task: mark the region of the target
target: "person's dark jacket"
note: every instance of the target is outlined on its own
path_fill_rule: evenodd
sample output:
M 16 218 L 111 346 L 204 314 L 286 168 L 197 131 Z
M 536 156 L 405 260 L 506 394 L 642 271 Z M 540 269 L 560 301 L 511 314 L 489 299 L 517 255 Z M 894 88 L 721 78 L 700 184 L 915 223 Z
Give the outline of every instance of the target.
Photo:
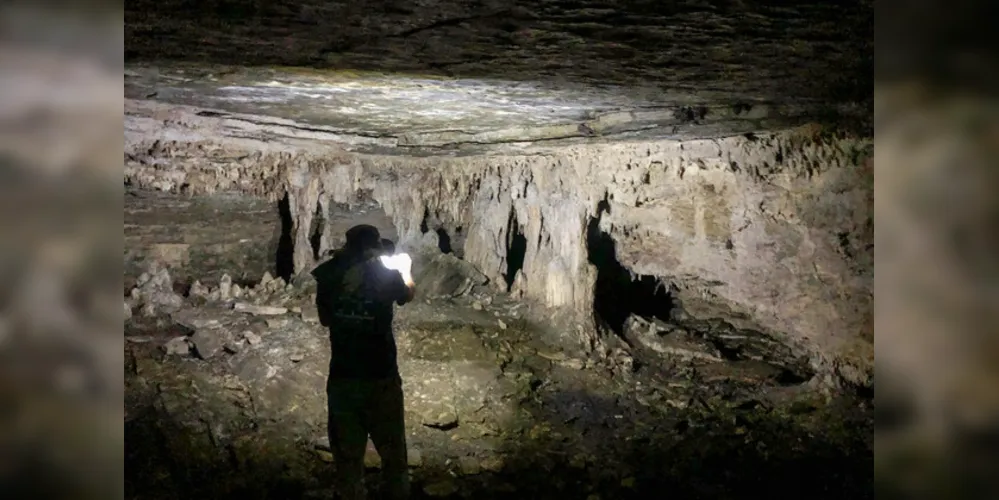
M 399 272 L 387 269 L 380 263 L 375 253 L 356 255 L 340 252 L 312 272 L 317 282 L 316 306 L 322 324 L 329 328 L 332 351 L 330 376 L 334 378 L 382 378 L 398 375 L 395 341 L 392 330 L 393 302 L 404 304 L 408 298 L 409 291 Z

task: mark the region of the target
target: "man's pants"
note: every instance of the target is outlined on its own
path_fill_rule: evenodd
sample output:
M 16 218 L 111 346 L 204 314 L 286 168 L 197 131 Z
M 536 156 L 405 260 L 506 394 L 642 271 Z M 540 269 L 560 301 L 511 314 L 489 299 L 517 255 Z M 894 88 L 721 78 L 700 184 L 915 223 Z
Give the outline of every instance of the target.
M 365 498 L 364 479 L 364 457 L 369 434 L 382 461 L 383 498 L 398 500 L 408 498 L 409 485 L 402 385 L 399 377 L 385 379 L 329 379 L 327 385 L 328 405 L 329 413 L 328 428 L 330 443 L 334 457 L 337 481 L 336 489 L 342 499 L 349 500 L 359 500 Z

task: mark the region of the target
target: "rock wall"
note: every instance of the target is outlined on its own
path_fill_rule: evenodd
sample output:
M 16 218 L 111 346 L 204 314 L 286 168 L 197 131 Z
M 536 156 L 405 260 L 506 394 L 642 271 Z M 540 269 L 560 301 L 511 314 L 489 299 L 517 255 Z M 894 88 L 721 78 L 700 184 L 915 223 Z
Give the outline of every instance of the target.
M 667 277 L 680 286 L 684 309 L 697 316 L 747 317 L 765 329 L 787 333 L 831 356 L 821 362 L 832 362 L 843 377 L 867 383 L 873 360 L 873 149 L 870 141 L 844 138 L 820 139 L 806 129 L 747 139 L 742 137 L 661 145 L 656 154 L 637 161 L 619 160 L 626 167 L 602 174 L 608 189 L 608 210 L 601 218 L 601 227 L 615 239 L 618 261 L 637 274 Z M 863 366 L 835 361 L 845 351 Z
M 176 282 L 190 285 L 195 279 L 214 284 L 227 272 L 232 273 L 238 281 L 257 281 L 266 270 L 273 273 L 282 230 L 277 204 L 251 196 L 217 194 L 213 195 L 182 196 L 155 191 L 129 191 L 124 197 L 124 284 L 126 289 L 130 289 L 139 275 L 146 271 L 151 262 L 166 264 Z
M 509 242 L 515 232 L 526 239 L 522 267 L 516 275 L 510 291 L 549 307 L 573 312 L 579 319 L 591 319 L 596 268 L 589 264 L 586 233 L 593 220 L 616 241 L 617 260 L 635 273 L 655 276 L 673 285 L 688 315 L 723 318 L 782 336 L 790 344 L 809 353 L 817 370 L 859 384 L 870 385 L 873 371 L 873 206 L 872 141 L 810 127 L 717 139 L 576 144 L 557 147 L 527 146 L 517 154 L 425 157 L 350 153 L 332 142 L 271 126 L 198 114 L 197 109 L 128 100 L 126 104 L 125 184 L 143 188 L 200 193 L 235 191 L 278 199 L 287 193 L 294 224 L 294 266 L 300 272 L 315 264 L 309 238 L 314 212 L 368 197 L 378 202 L 395 223 L 401 246 L 419 247 L 436 241 L 434 230 L 463 234 L 463 255 L 497 286 L 505 288 L 510 261 Z M 330 245 L 333 237 L 326 234 L 320 245 Z

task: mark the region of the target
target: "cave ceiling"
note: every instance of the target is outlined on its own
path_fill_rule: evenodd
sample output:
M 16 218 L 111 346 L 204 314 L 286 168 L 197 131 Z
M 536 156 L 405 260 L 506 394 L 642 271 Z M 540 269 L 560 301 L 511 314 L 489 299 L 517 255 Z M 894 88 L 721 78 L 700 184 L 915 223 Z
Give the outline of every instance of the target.
M 517 2 L 505 1 L 268 2 L 143 0 L 126 3 L 125 97 L 196 106 L 238 120 L 272 119 L 363 149 L 384 149 L 416 154 L 426 150 L 506 144 L 716 137 L 781 128 L 815 120 L 855 124 L 869 121 L 873 91 L 873 7 L 871 2 L 633 1 L 626 2 L 564 1 Z

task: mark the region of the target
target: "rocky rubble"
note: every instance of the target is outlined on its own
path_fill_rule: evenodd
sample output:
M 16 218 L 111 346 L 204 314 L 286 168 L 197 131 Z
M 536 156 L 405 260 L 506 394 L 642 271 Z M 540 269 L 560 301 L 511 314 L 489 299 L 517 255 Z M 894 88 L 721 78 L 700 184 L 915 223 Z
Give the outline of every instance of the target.
M 573 494 L 611 498 L 646 491 L 659 480 L 644 473 L 653 464 L 630 456 L 637 448 L 651 454 L 666 442 L 685 443 L 687 439 L 707 439 L 715 432 L 754 436 L 774 448 L 787 436 L 768 438 L 764 427 L 777 424 L 782 407 L 806 415 L 787 430 L 806 425 L 810 432 L 827 432 L 813 422 L 827 406 L 802 382 L 807 372 L 790 381 L 780 374 L 801 367 L 760 345 L 734 357 L 739 332 L 723 322 L 689 321 L 677 324 L 633 317 L 629 335 L 663 338 L 660 350 L 613 349 L 604 360 L 548 344 L 513 300 L 479 291 L 455 298 L 419 300 L 398 310 L 396 327 L 406 396 L 413 473 L 417 489 L 429 497 L 479 496 L 488 491 L 525 495 Z M 256 314 L 225 291 L 225 282 L 193 292 L 164 321 L 138 315 L 126 324 L 128 430 L 131 442 L 144 443 L 151 439 L 167 442 L 153 468 L 171 467 L 174 477 L 193 477 L 211 470 L 212 482 L 182 486 L 223 496 L 264 486 L 258 481 L 275 481 L 308 495 L 328 494 L 328 468 L 332 459 L 325 441 L 325 375 L 328 347 L 325 329 L 300 317 L 312 299 L 308 283 L 290 284 L 268 276 L 246 289 L 244 298 L 258 307 L 286 309 L 283 314 Z M 730 424 L 712 423 L 725 413 L 735 418 L 729 431 L 677 431 Z M 380 463 L 372 448 L 365 459 L 369 469 L 377 470 Z M 573 477 L 574 481 L 546 481 L 543 475 Z
M 705 321 L 694 319 L 681 320 L 670 323 L 654 318 L 630 316 L 625 325 L 625 337 L 673 362 L 687 362 L 720 363 L 724 361 L 755 361 L 771 363 L 775 369 L 787 371 L 802 380 L 810 379 L 812 372 L 807 359 L 797 356 L 793 351 L 776 339 L 771 338 L 764 332 L 736 328 L 732 324 L 720 319 Z
M 666 324 L 654 317 L 650 320 L 632 315 L 627 320 L 624 327 L 626 337 L 631 338 L 642 345 L 662 355 L 689 360 L 700 360 L 710 362 L 719 362 L 723 360 L 721 352 L 714 346 L 703 339 L 693 337 L 689 332 L 677 327 Z
M 140 275 L 137 280 L 136 285 L 131 291 L 125 305 L 129 310 L 139 308 L 143 316 L 152 317 L 159 314 L 172 312 L 180 308 L 183 304 L 183 297 L 176 293 L 173 287 L 174 283 L 167 268 L 155 260 L 146 273 Z M 131 313 L 125 316 L 130 317 Z

